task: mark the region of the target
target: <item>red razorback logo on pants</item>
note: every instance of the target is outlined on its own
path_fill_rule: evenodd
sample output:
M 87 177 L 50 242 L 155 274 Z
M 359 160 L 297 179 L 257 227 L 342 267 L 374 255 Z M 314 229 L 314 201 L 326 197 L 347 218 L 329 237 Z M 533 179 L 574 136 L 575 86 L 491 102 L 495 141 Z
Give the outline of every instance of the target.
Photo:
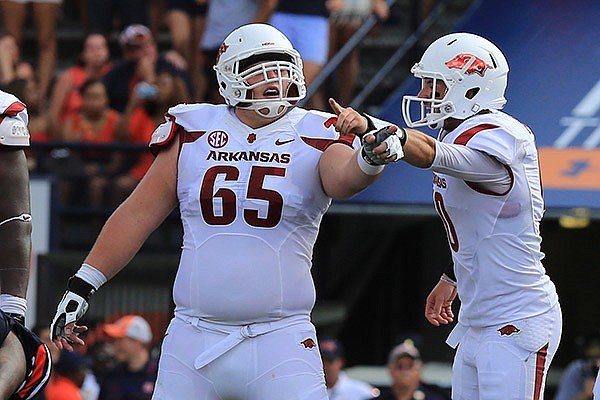
M 520 332 L 520 329 L 519 329 L 513 325 L 507 325 L 497 330 L 499 331 L 501 336 L 509 336 Z
M 450 69 L 461 69 L 470 63 L 471 63 L 465 72 L 467 75 L 471 75 L 475 73 L 483 77 L 487 68 L 492 68 L 492 66 L 488 64 L 483 60 L 471 54 L 461 53 L 456 56 L 451 60 L 446 62 L 445 65 Z M 474 60 L 472 64 L 470 60 Z

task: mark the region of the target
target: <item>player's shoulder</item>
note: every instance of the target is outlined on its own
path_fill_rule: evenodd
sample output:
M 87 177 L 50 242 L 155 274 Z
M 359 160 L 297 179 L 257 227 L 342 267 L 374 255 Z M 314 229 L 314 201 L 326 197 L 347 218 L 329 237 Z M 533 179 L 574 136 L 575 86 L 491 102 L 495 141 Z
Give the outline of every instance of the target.
M 472 147 L 477 143 L 484 141 L 512 141 L 515 137 L 520 135 L 520 132 L 523 128 L 514 123 L 516 120 L 504 113 L 495 113 L 479 114 L 471 117 L 462 122 L 459 126 L 452 131 L 448 138 L 454 143 L 465 145 Z
M 229 106 L 222 104 L 217 105 L 205 103 L 196 103 L 192 104 L 180 104 L 170 108 L 166 114 L 177 124 L 190 131 L 200 130 L 201 126 L 205 126 L 211 121 L 217 118 L 221 118 L 224 114 L 228 112 Z
M 301 136 L 316 137 L 335 138 L 339 136 L 334 127 L 336 116 L 333 114 L 316 110 L 308 110 L 303 108 L 295 107 L 287 113 L 286 117 L 289 121 L 291 125 Z
M 189 132 L 195 132 L 205 130 L 207 126 L 211 126 L 213 121 L 224 116 L 228 111 L 228 105 L 217 105 L 205 103 L 196 103 L 192 104 L 179 104 L 170 108 L 165 115 L 165 122 L 159 125 L 154 131 L 149 145 L 154 149 L 166 147 L 174 138 L 177 131 L 180 127 Z

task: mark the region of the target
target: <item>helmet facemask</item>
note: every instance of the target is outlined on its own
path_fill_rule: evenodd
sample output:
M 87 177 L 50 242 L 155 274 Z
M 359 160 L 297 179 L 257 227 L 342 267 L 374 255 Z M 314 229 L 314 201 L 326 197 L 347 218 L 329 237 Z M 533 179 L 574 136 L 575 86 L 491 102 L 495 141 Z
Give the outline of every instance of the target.
M 244 109 L 250 109 L 255 111 L 260 115 L 266 118 L 273 118 L 282 115 L 287 109 L 296 105 L 304 96 L 299 95 L 298 82 L 303 82 L 302 71 L 291 61 L 291 57 L 284 54 L 265 54 L 260 56 L 254 56 L 236 63 L 234 67 L 238 69 L 239 79 L 232 83 L 232 88 L 235 97 L 239 93 L 239 102 L 236 107 Z M 277 87 L 277 97 L 259 98 L 254 99 L 255 89 L 263 87 L 267 88 L 272 83 Z M 253 84 L 249 83 L 255 80 Z M 260 60 L 265 59 L 269 61 Z
M 447 97 L 453 82 L 446 80 L 441 74 L 431 73 L 425 74 L 416 71 L 418 64 L 410 70 L 416 77 L 421 78 L 421 86 L 422 92 L 425 87 L 428 79 L 432 80 L 430 95 L 429 97 L 411 96 L 403 96 L 402 109 L 403 116 L 409 127 L 419 127 L 428 126 L 433 129 L 440 129 L 443 125 L 443 121 L 453 116 L 456 110 L 452 102 Z M 443 82 L 445 89 L 443 93 L 440 93 L 438 82 Z M 415 110 L 418 106 L 418 117 L 414 119 Z

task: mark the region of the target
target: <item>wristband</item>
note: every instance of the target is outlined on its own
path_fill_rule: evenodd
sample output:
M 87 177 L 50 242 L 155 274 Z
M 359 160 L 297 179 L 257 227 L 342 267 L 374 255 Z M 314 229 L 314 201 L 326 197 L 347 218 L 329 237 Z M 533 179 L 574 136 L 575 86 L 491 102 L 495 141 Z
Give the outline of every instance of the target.
M 455 287 L 456 287 L 456 282 L 451 279 L 444 274 L 440 277 L 440 281 L 447 283 Z
M 360 115 L 364 117 L 366 119 L 367 123 L 367 130 L 362 135 L 367 134 L 367 133 L 377 129 L 373 121 L 368 115 L 364 113 L 360 113 Z
M 77 272 L 75 276 L 82 279 L 93 286 L 95 290 L 99 289 L 103 284 L 107 282 L 106 276 L 100 271 L 87 263 L 83 263 L 81 267 Z
M 357 152 L 357 161 L 358 165 L 362 172 L 368 175 L 372 176 L 377 175 L 381 173 L 385 167 L 385 165 L 372 165 L 368 163 L 362 153 L 364 149 L 361 149 L 361 151 Z
M 87 301 L 89 301 L 90 297 L 94 294 L 96 290 L 93 285 L 80 278 L 76 276 L 73 276 L 69 278 L 67 287 L 68 291 L 73 293 L 81 297 Z
M 16 296 L 9 294 L 0 294 L 0 309 L 5 312 L 8 313 L 21 315 L 25 315 L 27 307 L 27 300 L 24 298 Z

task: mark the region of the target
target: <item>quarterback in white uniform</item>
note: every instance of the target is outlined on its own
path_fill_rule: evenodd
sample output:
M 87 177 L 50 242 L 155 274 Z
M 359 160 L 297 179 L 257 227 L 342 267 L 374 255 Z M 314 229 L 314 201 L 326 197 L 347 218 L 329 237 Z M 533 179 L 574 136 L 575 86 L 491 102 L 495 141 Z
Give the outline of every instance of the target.
M 164 122 L 154 133 L 150 144 L 159 153 L 152 167 L 131 196 L 110 217 L 80 270 L 72 277 L 52 323 L 52 338 L 59 347 L 72 348 L 71 342 L 82 343 L 75 323 L 86 311 L 90 295 L 127 264 L 151 232 L 178 206 L 184 230 L 181 259 L 173 290 L 176 310 L 163 342 L 154 399 L 257 400 L 303 399 L 324 400 L 327 394 L 315 330 L 309 318 L 316 296 L 310 271 L 313 248 L 322 218 L 333 198 L 349 198 L 376 180 L 386 164 L 400 155 L 402 138 L 379 130 L 360 139 L 353 135 L 376 129 L 372 120 L 330 101 L 335 115 L 293 107 L 306 93 L 300 56 L 283 34 L 269 25 L 251 24 L 236 29 L 223 42 L 215 68 L 220 90 L 228 105 L 193 104 L 171 107 Z
M 509 68 L 504 55 L 494 44 L 479 36 L 466 33 L 453 33 L 434 41 L 411 71 L 423 84 L 418 96 L 405 96 L 401 107 L 407 126 L 441 128 L 437 140 L 415 129 L 406 129 L 407 140 L 403 148 L 405 162 L 433 170 L 433 202 L 446 230 L 453 261 L 427 299 L 425 316 L 435 327 L 453 321 L 452 302 L 458 293 L 461 303 L 457 324 L 448 339 L 448 344 L 457 349 L 453 365 L 452 397 L 461 400 L 492 399 L 542 399 L 547 371 L 560 342 L 562 321 L 556 288 L 543 268 L 539 225 L 545 209 L 534 135 L 526 126 L 500 110 L 506 102 L 504 96 Z M 403 129 L 392 126 L 389 130 Z

